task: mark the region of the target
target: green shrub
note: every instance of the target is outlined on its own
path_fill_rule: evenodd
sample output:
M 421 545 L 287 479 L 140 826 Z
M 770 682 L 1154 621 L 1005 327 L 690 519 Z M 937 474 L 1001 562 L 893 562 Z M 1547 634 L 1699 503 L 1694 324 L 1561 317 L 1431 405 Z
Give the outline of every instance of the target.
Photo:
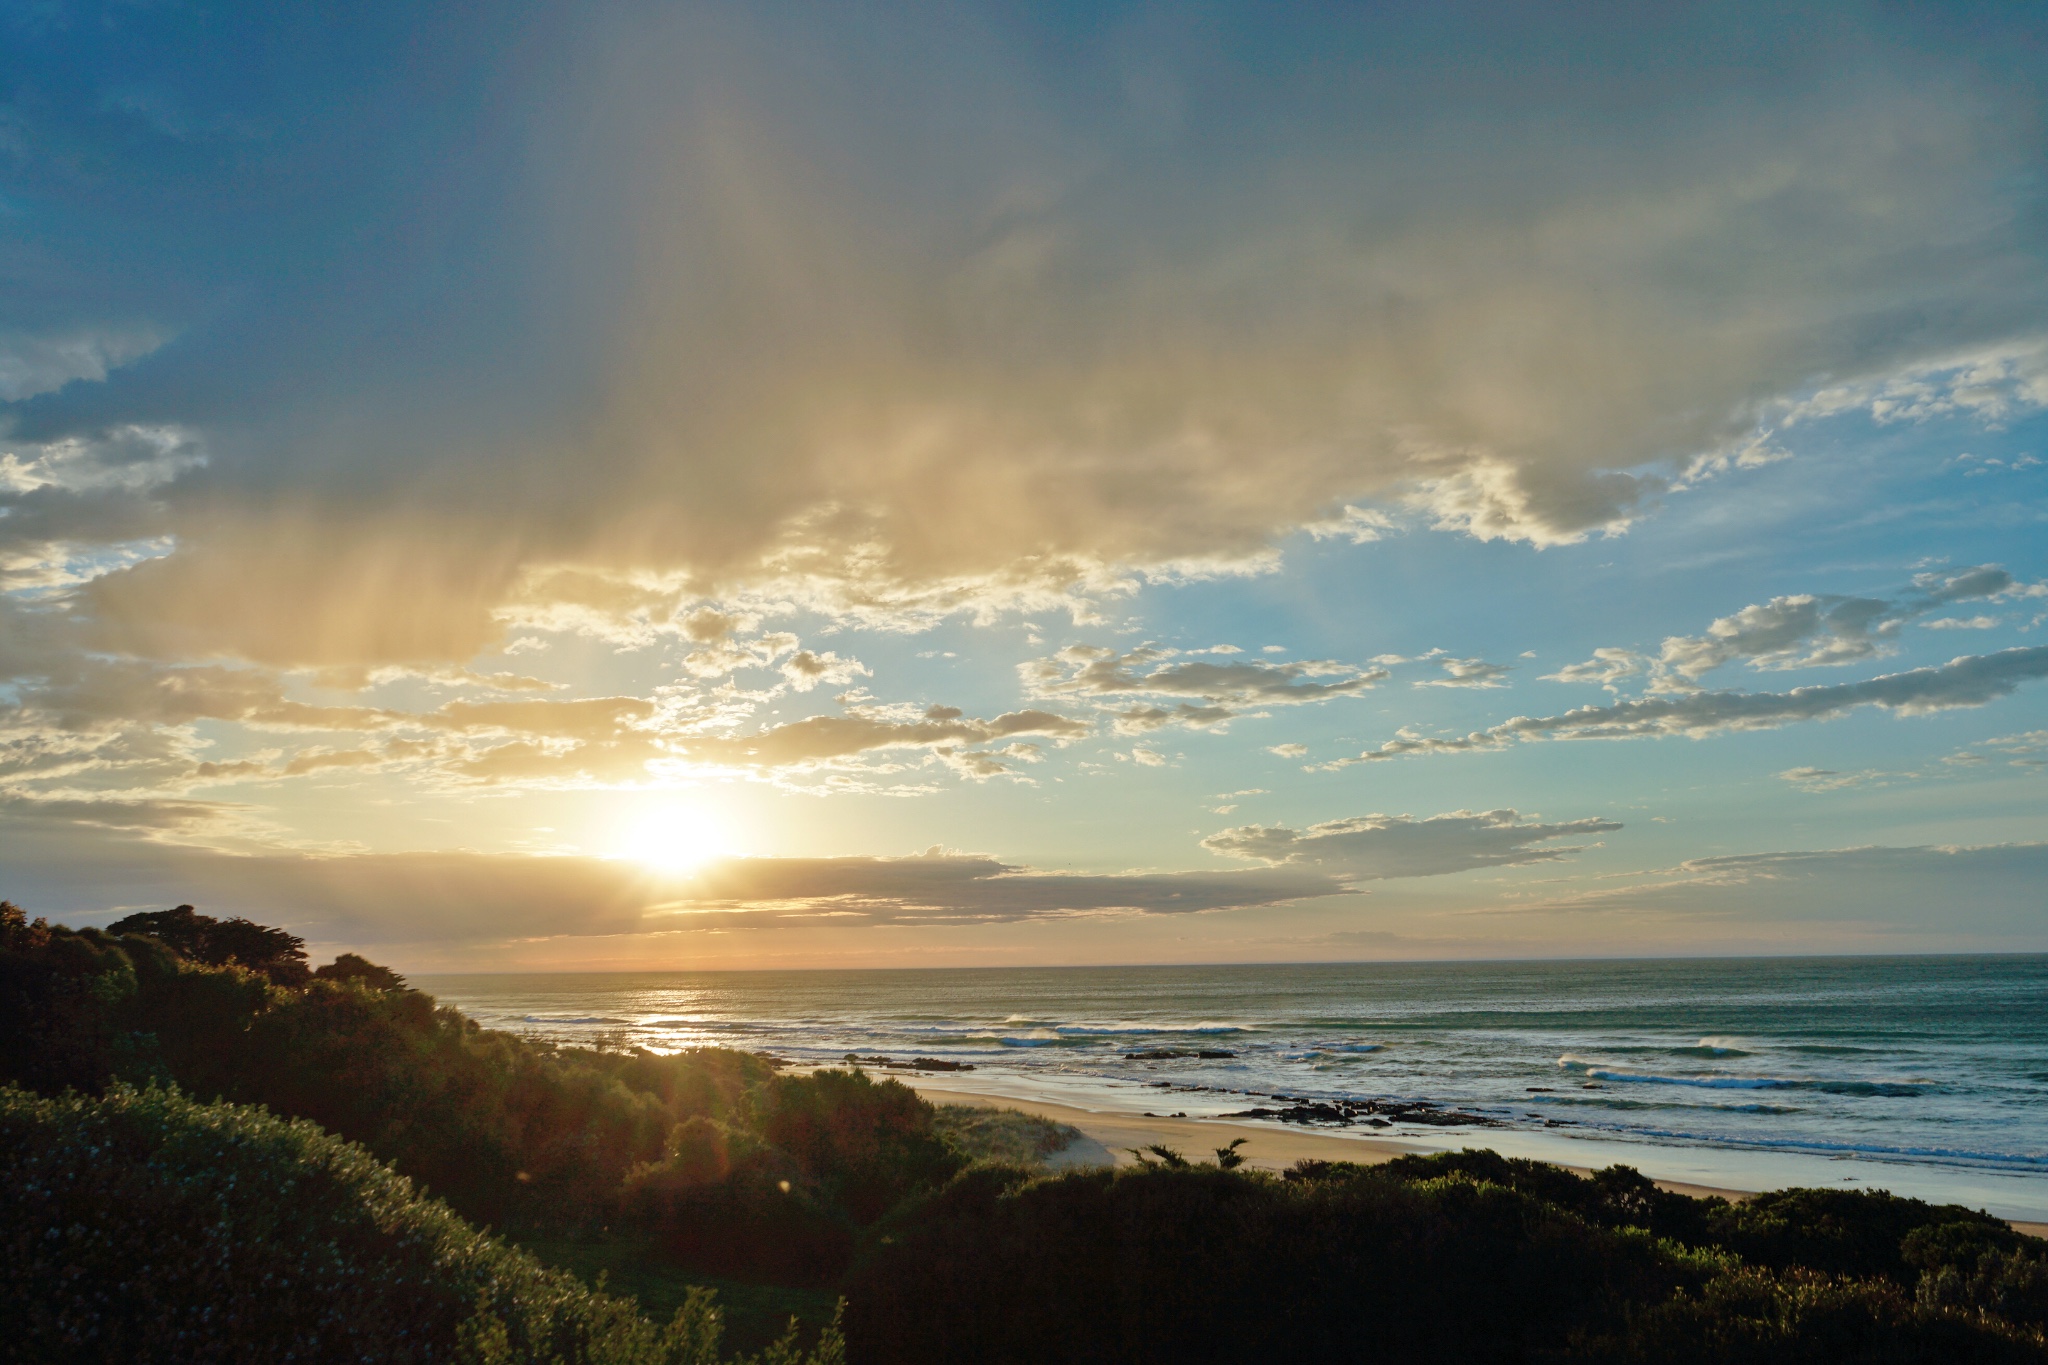
M 675 1127 L 663 1160 L 639 1167 L 627 1176 L 620 1201 L 621 1215 L 628 1225 L 648 1236 L 674 1261 L 700 1273 L 740 1280 L 798 1285 L 824 1285 L 844 1271 L 851 1257 L 856 1231 L 847 1215 L 820 1198 L 810 1177 L 794 1159 L 750 1132 L 698 1116 Z
M 846 1210 L 859 1223 L 870 1223 L 914 1192 L 942 1184 L 964 1164 L 934 1128 L 934 1106 L 892 1078 L 877 1082 L 859 1070 L 821 1070 L 806 1076 L 776 1075 L 751 1093 L 753 1124 L 764 1139 L 788 1155 L 827 1198 Z
M 1680 1285 L 1703 1283 L 1720 1267 L 1644 1235 L 1597 1228 L 1543 1200 L 1457 1174 L 1421 1183 L 1386 1177 L 1283 1181 L 1264 1174 L 1195 1165 L 1086 1171 L 1042 1178 L 1019 1168 L 973 1166 L 935 1196 L 878 1224 L 848 1283 L 848 1338 L 856 1359 L 895 1362 L 1060 1362 L 1355 1361 L 1367 1354 L 1466 1361 L 1515 1360 L 1638 1303 L 1661 1301 Z
M 1957 1310 L 1997 1318 L 2038 1330 L 2048 1327 L 2048 1253 L 2039 1241 L 2022 1236 L 2008 1227 L 1972 1222 L 1951 1222 L 1917 1228 L 1901 1244 L 1902 1260 L 1920 1271 L 1915 1297 L 1922 1306 Z
M 1412 1180 L 1425 1180 L 1455 1174 L 1477 1181 L 1505 1186 L 1568 1210 L 1593 1223 L 1612 1228 L 1637 1227 L 1659 1236 L 1690 1243 L 1706 1242 L 1707 1216 L 1726 1201 L 1695 1199 L 1661 1190 L 1633 1167 L 1615 1165 L 1585 1177 L 1550 1163 L 1505 1157 L 1484 1148 L 1465 1151 L 1403 1156 L 1371 1169 L 1379 1175 Z M 1330 1169 L 1330 1163 L 1302 1163 L 1295 1178 L 1315 1178 L 1317 1168 Z
M 665 1057 L 566 1048 L 481 1028 L 372 964 L 345 964 L 290 989 L 234 961 L 216 966 L 181 955 L 159 938 L 51 928 L 9 906 L 0 910 L 0 1077 L 45 1093 L 98 1090 L 112 1080 L 173 1082 L 199 1098 L 263 1104 L 361 1143 L 473 1219 L 501 1226 L 602 1221 L 629 1170 L 660 1157 L 669 1129 L 692 1114 L 731 1116 L 744 1108 L 746 1091 L 774 1074 L 762 1058 L 706 1050 Z M 222 928 L 208 919 L 186 934 L 178 912 L 161 912 L 186 940 Z M 263 926 L 242 926 L 236 934 L 260 939 Z
M 0 1357 L 26 1361 L 189 1362 L 206 1361 L 553 1362 L 562 1365 L 718 1365 L 719 1318 L 708 1294 L 693 1294 L 666 1329 L 658 1330 L 624 1301 L 604 1295 L 477 1230 L 364 1151 L 301 1121 L 285 1121 L 248 1106 L 198 1104 L 172 1090 L 115 1087 L 102 1097 L 39 1098 L 14 1088 L 0 1089 L 0 1228 L 7 1274 L 0 1278 Z M 793 1337 L 768 1359 L 824 1365 L 840 1359 L 836 1330 L 829 1328 L 815 1356 L 796 1351 Z
M 1780 1277 L 1760 1268 L 1742 1268 L 1715 1279 L 1697 1294 L 1683 1293 L 1634 1317 L 1622 1333 L 1583 1345 L 1562 1358 L 1587 1365 L 2038 1365 L 2048 1357 L 2038 1338 L 1953 1313 L 1928 1310 L 1890 1279 L 1852 1280 L 1801 1270 Z
M 98 934 L 80 934 L 36 920 L 31 924 L 18 906 L 0 900 L 0 1080 L 54 1093 L 68 1087 L 93 1090 L 106 1083 L 138 1051 L 126 1018 L 138 987 L 132 960 L 116 945 Z
M 1743 1202 L 1720 1206 L 1708 1216 L 1706 1236 L 1752 1263 L 1780 1270 L 1798 1267 L 1843 1276 L 1881 1276 L 1910 1285 L 1916 1274 L 1902 1250 L 1907 1237 L 1918 1230 L 1948 1224 L 1979 1227 L 2012 1236 L 2008 1226 L 1989 1215 L 1954 1205 L 1940 1206 L 1879 1191 L 1789 1189 L 1761 1194 Z

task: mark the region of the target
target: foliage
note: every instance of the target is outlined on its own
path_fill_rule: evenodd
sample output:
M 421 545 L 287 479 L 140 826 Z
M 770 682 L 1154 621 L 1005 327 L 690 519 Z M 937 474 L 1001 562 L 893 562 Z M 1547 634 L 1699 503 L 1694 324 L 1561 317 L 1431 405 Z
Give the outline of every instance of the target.
M 1473 1180 L 1502 1185 L 1567 1210 L 1596 1225 L 1612 1228 L 1640 1227 L 1654 1235 L 1686 1243 L 1719 1245 L 1706 1236 L 1707 1220 L 1725 1201 L 1695 1199 L 1662 1190 L 1632 1167 L 1616 1164 L 1585 1178 L 1550 1163 L 1501 1156 L 1491 1150 L 1469 1149 L 1461 1151 L 1399 1157 L 1376 1169 L 1382 1174 L 1414 1181 L 1461 1175 Z M 1300 1163 L 1289 1177 L 1310 1180 L 1337 1168 L 1331 1163 Z
M 342 953 L 331 963 L 313 971 L 312 976 L 318 979 L 340 981 L 354 981 L 370 989 L 389 991 L 406 989 L 405 978 L 391 969 L 371 962 L 355 953 Z
M 714 1291 L 728 1351 L 760 1352 L 785 1334 L 790 1320 L 798 1320 L 805 1340 L 814 1342 L 834 1316 L 837 1294 L 829 1289 L 759 1283 L 706 1274 L 680 1265 L 651 1241 L 617 1228 L 609 1232 L 555 1237 L 524 1237 L 519 1244 L 547 1265 L 572 1272 L 588 1284 L 602 1284 L 606 1292 L 635 1300 L 644 1315 L 658 1322 L 668 1322 L 695 1289 Z
M 754 1125 L 766 1141 L 788 1155 L 823 1194 L 861 1223 L 870 1223 L 915 1191 L 942 1183 L 961 1167 L 961 1159 L 934 1129 L 934 1106 L 894 1079 L 876 1082 L 860 1070 L 819 1070 L 807 1076 L 777 1075 L 749 1093 Z
M 1626 1167 L 1588 1177 L 1480 1151 L 1387 1162 L 1384 1166 L 1304 1162 L 1284 1178 L 1181 1161 L 1047 1177 L 1027 1169 L 981 1166 L 878 1224 L 848 1284 L 850 1344 L 855 1361 L 1120 1362 L 1353 1361 L 1365 1354 L 1464 1361 L 1701 1362 L 2048 1362 L 2034 1318 L 2048 1263 L 1995 1220 L 1882 1196 L 1788 1191 L 1748 1218 L 1730 1216 L 1740 1207 L 1663 1192 Z M 1806 1265 L 1746 1266 L 1724 1238 L 1787 1249 L 1783 1224 L 1803 1210 L 1825 1219 L 1808 1245 L 1834 1261 L 1854 1251 L 1865 1265 L 1861 1279 Z M 1919 1273 L 1918 1287 L 1882 1272 L 1894 1264 Z
M 1961 1315 L 1929 1310 L 1889 1279 L 1854 1280 L 1801 1269 L 1780 1277 L 1760 1268 L 1739 1268 L 1714 1279 L 1698 1293 L 1682 1293 L 1641 1313 L 1623 1333 L 1589 1342 L 1569 1357 L 1593 1365 L 2019 1365 L 2048 1359 L 2039 1340 Z
M 663 1159 L 634 1169 L 625 1180 L 621 1217 L 651 1237 L 676 1263 L 706 1274 L 798 1285 L 827 1284 L 846 1268 L 854 1246 L 853 1220 L 822 1198 L 812 1177 L 789 1155 L 746 1130 L 696 1117 L 675 1128 Z
M 1021 1169 L 974 1167 L 940 1194 L 877 1229 L 886 1233 L 849 1279 L 848 1335 L 855 1359 L 911 1363 L 950 1361 L 1192 1362 L 1255 1359 L 1356 1360 L 1370 1341 L 1373 1353 L 1397 1357 L 1420 1352 L 1460 1362 L 1518 1358 L 1620 1308 L 1708 1278 L 1715 1266 L 1637 1234 L 1598 1229 L 1530 1195 L 1457 1176 L 1416 1183 L 1383 1177 L 1289 1182 L 1256 1172 L 1159 1165 L 1035 1178 Z
M 1019 1164 L 1034 1163 L 1065 1149 L 1082 1134 L 1076 1128 L 1014 1109 L 971 1105 L 947 1104 L 935 1107 L 934 1129 L 964 1161 L 992 1161 Z
M 2048 1248 L 2003 1226 L 1973 1220 L 1921 1225 L 1901 1241 L 1901 1260 L 1920 1272 L 1915 1295 L 1922 1306 L 1960 1310 L 2041 1329 L 2048 1328 Z
M 713 1049 L 657 1057 L 617 1039 L 582 1049 L 484 1029 L 355 954 L 308 974 L 291 935 L 180 909 L 127 919 L 123 934 L 55 928 L 0 901 L 0 1079 L 35 1091 L 0 1089 L 0 1314 L 25 1326 L 0 1341 L 0 1359 L 410 1359 L 717 1362 L 725 1323 L 701 1278 L 740 1286 L 760 1365 L 842 1360 L 846 1346 L 823 1316 L 833 1290 L 845 1286 L 851 1358 L 862 1362 L 1328 1360 L 1421 1354 L 1470 1362 L 2048 1362 L 2048 1249 L 1982 1213 L 1870 1192 L 1789 1189 L 1735 1204 L 1680 1196 L 1619 1165 L 1587 1176 L 1482 1150 L 1403 1157 L 1379 1166 L 1303 1161 L 1281 1178 L 1245 1169 L 1235 1141 L 1200 1165 L 1164 1145 L 1141 1150 L 1137 1167 L 1047 1175 L 1041 1159 L 1075 1134 L 1020 1112 L 933 1106 L 899 1083 L 847 1069 L 788 1075 L 768 1058 Z M 668 1326 L 479 1232 L 467 1219 L 501 1227 L 599 1280 L 606 1269 Z M 812 1354 L 772 1326 L 795 1311 L 816 1335 Z
M 124 1010 L 137 991 L 137 977 L 129 956 L 99 935 L 79 935 L 37 919 L 32 924 L 18 906 L 0 900 L 0 1082 L 12 1082 L 48 1092 L 71 1088 L 95 1089 L 106 1081 L 126 1054 L 135 1051 L 123 1022 Z
M 2013 1235 L 2006 1225 L 1988 1215 L 1957 1206 L 1937 1206 L 1879 1191 L 1792 1189 L 1767 1193 L 1714 1211 L 1708 1236 L 1751 1262 L 1776 1269 L 1799 1267 L 1846 1276 L 1881 1276 L 1911 1284 L 1915 1272 L 1904 1251 L 1907 1238 L 1919 1230 L 1947 1224 Z
M 9 1360 L 128 1361 L 557 1361 L 564 1365 L 715 1365 L 720 1323 L 708 1294 L 692 1295 L 666 1329 L 657 1329 L 630 1307 L 474 1229 L 363 1150 L 314 1127 L 243 1106 L 200 1104 L 173 1091 L 115 1086 L 102 1097 L 40 1098 L 14 1088 L 0 1089 L 0 1219 L 8 1274 L 0 1279 L 0 1318 L 10 1325 L 0 1351 Z M 813 1356 L 788 1345 L 767 1359 L 823 1365 L 844 1359 L 832 1330 Z
M 302 939 L 281 929 L 260 925 L 239 917 L 223 921 L 196 913 L 192 905 L 180 905 L 170 910 L 134 913 L 109 925 L 106 932 L 114 936 L 147 935 L 156 938 L 185 959 L 214 966 L 237 964 L 283 985 L 300 985 L 310 976 Z

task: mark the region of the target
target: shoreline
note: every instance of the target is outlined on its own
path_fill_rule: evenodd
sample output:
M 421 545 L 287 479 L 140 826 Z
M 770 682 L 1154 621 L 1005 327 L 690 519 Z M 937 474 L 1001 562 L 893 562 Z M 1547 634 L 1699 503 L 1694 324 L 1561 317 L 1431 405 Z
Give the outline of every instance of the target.
M 1399 1156 L 1447 1150 L 1392 1138 L 1300 1129 L 1257 1121 L 1102 1112 L 1026 1096 L 951 1089 L 942 1083 L 927 1083 L 918 1074 L 887 1073 L 932 1103 L 1013 1109 L 1069 1125 L 1084 1134 L 1082 1139 L 1046 1162 L 1053 1169 L 1136 1164 L 1129 1150 L 1156 1143 L 1184 1151 L 1191 1160 L 1202 1161 L 1214 1149 L 1239 1136 L 1248 1139 L 1241 1151 L 1248 1167 L 1278 1172 L 1303 1159 L 1379 1164 Z M 1697 1198 L 1717 1197 L 1740 1203 L 1761 1191 L 1652 1178 L 1660 1189 Z M 2029 1236 L 2048 1239 L 2048 1222 L 2007 1220 L 2012 1227 Z M 1591 1175 L 1591 1167 L 1562 1162 L 1551 1163 L 1581 1175 Z M 1482 1133 L 1460 1146 L 1487 1146 Z

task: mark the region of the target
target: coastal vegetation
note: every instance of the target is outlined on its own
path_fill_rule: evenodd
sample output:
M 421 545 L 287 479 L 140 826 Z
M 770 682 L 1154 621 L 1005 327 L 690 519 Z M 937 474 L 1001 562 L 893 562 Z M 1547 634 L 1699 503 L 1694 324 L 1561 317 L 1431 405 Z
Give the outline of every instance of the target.
M 732 1347 L 771 1363 L 1350 1361 L 1387 1356 L 1482 1362 L 2048 1362 L 2048 1254 L 1988 1215 L 1875 1193 L 1789 1189 L 1735 1204 L 1668 1193 L 1624 1166 L 1588 1177 L 1479 1150 L 1366 1165 L 1306 1162 L 1281 1175 L 1248 1168 L 1235 1142 L 1203 1161 L 1160 1147 L 1125 1169 L 1046 1170 L 1068 1133 L 1022 1113 L 942 1109 L 856 1067 L 795 1075 L 773 1058 L 713 1048 L 662 1056 L 621 1046 L 574 1048 L 483 1028 L 359 956 L 314 969 L 291 934 L 182 907 L 79 932 L 50 926 L 0 902 L 0 1251 L 7 1263 L 0 1360 L 717 1361 Z

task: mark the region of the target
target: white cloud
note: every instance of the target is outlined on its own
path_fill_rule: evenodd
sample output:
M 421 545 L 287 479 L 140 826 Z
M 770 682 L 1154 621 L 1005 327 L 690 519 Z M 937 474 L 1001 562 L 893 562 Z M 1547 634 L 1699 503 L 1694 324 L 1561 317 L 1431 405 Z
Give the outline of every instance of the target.
M 1077 645 L 1062 650 L 1052 659 L 1037 660 L 1019 667 L 1026 684 L 1042 695 L 1064 695 L 1198 697 L 1214 702 L 1243 705 L 1310 703 L 1366 690 L 1387 676 L 1384 669 L 1369 669 L 1327 660 L 1274 663 L 1254 660 L 1219 665 L 1201 661 L 1169 662 L 1177 651 L 1145 646 L 1123 653 L 1104 646 Z
M 2048 340 L 2031 336 L 1962 355 L 1937 358 L 1909 366 L 1896 373 L 1829 387 L 1787 408 L 1786 425 L 1861 408 L 1881 423 L 1916 422 L 1961 415 L 1994 425 L 2048 406 Z
M 1778 772 L 1777 777 L 1809 793 L 1824 793 L 1871 785 L 1883 785 L 1895 777 L 1902 776 L 1877 770 L 1862 770 L 1854 772 L 1846 772 L 1810 767 L 1793 768 Z
M 1645 670 L 1646 664 L 1643 658 L 1632 651 L 1618 648 L 1596 648 L 1590 660 L 1562 668 L 1556 673 L 1543 675 L 1544 680 L 1571 683 L 1592 682 L 1613 691 L 1615 683 L 1622 679 L 1639 675 Z
M 1895 598 L 1803 594 L 1780 596 L 1713 621 L 1701 636 L 1668 636 L 1653 659 L 1622 648 L 1598 648 L 1591 659 L 1546 676 L 1546 680 L 1597 683 L 1614 692 L 1618 680 L 1647 672 L 1651 693 L 1681 693 L 1697 689 L 1704 674 L 1738 661 L 1758 671 L 1781 671 L 1820 666 L 1840 666 L 1888 654 L 1902 627 L 1944 606 L 1965 600 L 2000 600 L 2035 595 L 2034 586 L 2021 583 L 1996 564 L 1916 574 L 1908 594 Z M 1967 621 L 1949 617 L 1923 623 L 1931 629 L 1990 628 L 1999 624 L 1995 618 L 1980 616 Z
M 1497 750 L 1519 741 L 1646 738 L 1682 735 L 1697 738 L 1723 731 L 1772 729 L 1795 722 L 1833 718 L 1863 706 L 1875 706 L 1908 716 L 1955 708 L 1979 706 L 2010 694 L 2023 682 L 2048 676 L 2048 646 L 1961 657 L 1942 665 L 1915 669 L 1855 683 L 1804 687 L 1781 693 L 1702 692 L 1621 701 L 1547 717 L 1517 717 L 1491 728 L 1452 738 L 1429 737 L 1406 729 L 1378 748 L 1324 766 L 1333 768 L 1400 757 Z
M 1438 661 L 1440 668 L 1448 675 L 1443 678 L 1417 680 L 1413 685 L 1417 687 L 1440 687 L 1486 689 L 1499 689 L 1508 685 L 1504 680 L 1507 674 L 1513 671 L 1513 666 L 1494 664 L 1478 658 L 1446 658 Z

